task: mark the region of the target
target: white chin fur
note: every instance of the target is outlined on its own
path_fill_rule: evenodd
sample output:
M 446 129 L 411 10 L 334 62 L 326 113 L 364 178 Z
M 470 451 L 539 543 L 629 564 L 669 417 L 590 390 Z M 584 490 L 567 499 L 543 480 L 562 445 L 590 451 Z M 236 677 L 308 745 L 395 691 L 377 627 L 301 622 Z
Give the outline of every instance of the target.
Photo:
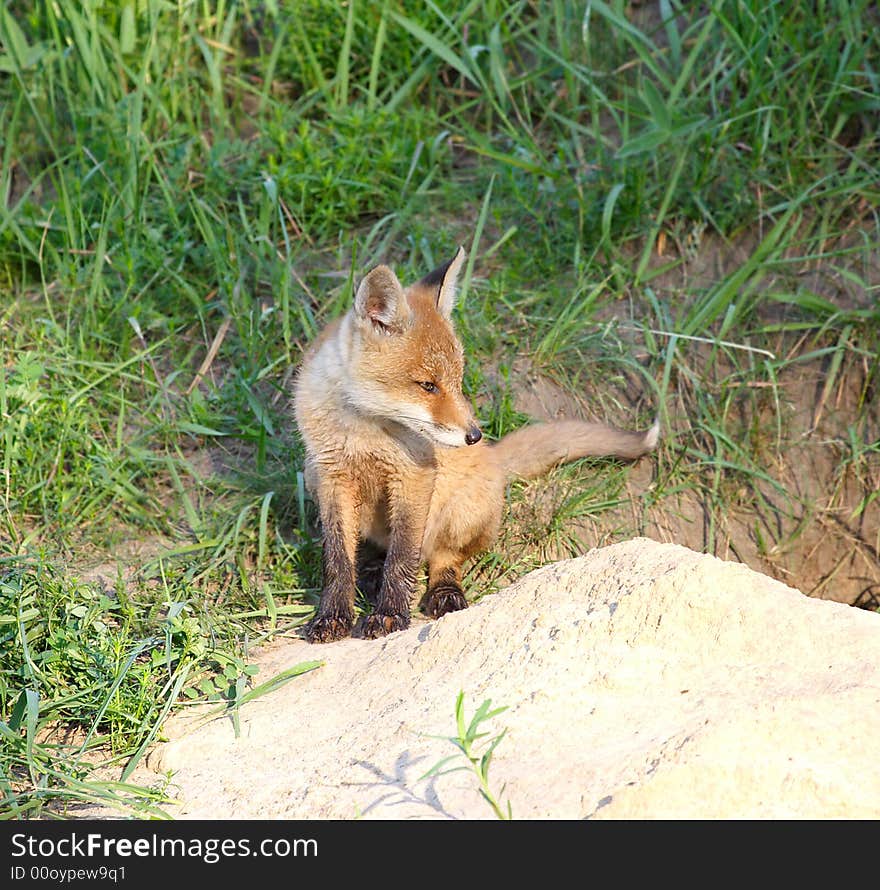
M 435 444 L 447 447 L 461 447 L 466 445 L 464 430 L 443 427 L 435 423 L 427 410 L 420 406 L 409 405 L 405 410 L 405 414 L 389 411 L 388 416 Z
M 395 421 L 401 425 L 424 437 L 432 443 L 447 447 L 462 447 L 466 445 L 464 430 L 449 429 L 437 425 L 432 419 L 428 411 L 420 405 L 404 405 L 402 411 L 400 401 L 384 399 L 380 393 L 360 391 L 354 405 L 361 411 L 369 415 Z
M 420 431 L 433 442 L 440 445 L 448 447 L 461 447 L 466 445 L 465 436 L 464 431 L 447 430 L 441 429 L 434 426 L 429 426 Z

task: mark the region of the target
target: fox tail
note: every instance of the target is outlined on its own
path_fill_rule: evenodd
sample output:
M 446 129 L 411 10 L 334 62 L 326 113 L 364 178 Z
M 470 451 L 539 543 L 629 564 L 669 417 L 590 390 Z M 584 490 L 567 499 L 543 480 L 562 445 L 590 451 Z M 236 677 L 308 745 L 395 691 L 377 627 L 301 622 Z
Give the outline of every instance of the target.
M 635 459 L 653 450 L 657 445 L 660 429 L 658 420 L 646 431 L 624 431 L 599 423 L 566 420 L 528 425 L 508 434 L 493 445 L 493 449 L 508 475 L 529 478 L 540 476 L 557 464 L 588 456 L 604 456 Z

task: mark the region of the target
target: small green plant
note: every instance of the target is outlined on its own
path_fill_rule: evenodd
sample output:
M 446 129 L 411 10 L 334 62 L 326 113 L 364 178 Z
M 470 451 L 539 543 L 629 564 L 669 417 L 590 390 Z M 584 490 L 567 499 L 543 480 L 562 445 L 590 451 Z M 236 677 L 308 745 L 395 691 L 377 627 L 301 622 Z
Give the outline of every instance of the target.
M 467 725 L 464 713 L 464 692 L 460 691 L 456 699 L 455 710 L 457 736 L 435 736 L 447 739 L 459 750 L 460 754 L 452 755 L 441 760 L 420 778 L 422 779 L 467 769 L 472 770 L 479 782 L 479 793 L 490 806 L 497 817 L 502 820 L 512 820 L 512 808 L 508 799 L 506 809 L 498 801 L 489 786 L 489 770 L 495 749 L 507 733 L 507 728 L 486 742 L 479 743 L 490 733 L 478 731 L 481 725 L 506 710 L 507 705 L 490 711 L 491 699 L 484 700 Z M 447 764 L 463 755 L 468 760 L 468 766 L 461 765 L 448 769 L 443 769 Z

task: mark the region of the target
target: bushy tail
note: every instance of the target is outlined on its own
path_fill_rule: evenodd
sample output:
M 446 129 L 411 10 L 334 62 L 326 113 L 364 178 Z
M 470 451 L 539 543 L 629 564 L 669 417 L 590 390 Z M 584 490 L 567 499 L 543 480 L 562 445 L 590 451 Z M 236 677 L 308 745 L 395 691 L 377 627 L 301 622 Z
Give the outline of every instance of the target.
M 622 431 L 603 424 L 578 421 L 556 421 L 525 426 L 505 436 L 491 447 L 508 474 L 526 478 L 532 478 L 543 474 L 557 464 L 588 456 L 612 456 L 634 460 L 655 448 L 659 437 L 659 421 L 646 431 Z

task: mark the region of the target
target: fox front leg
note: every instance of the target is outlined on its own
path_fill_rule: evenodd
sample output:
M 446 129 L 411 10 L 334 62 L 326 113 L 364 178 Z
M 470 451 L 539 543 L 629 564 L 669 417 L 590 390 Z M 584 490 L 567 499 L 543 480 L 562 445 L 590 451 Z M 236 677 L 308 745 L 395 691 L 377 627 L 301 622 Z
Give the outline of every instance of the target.
M 367 619 L 364 625 L 364 636 L 373 639 L 410 627 L 410 604 L 416 584 L 421 561 L 421 550 L 431 486 L 419 480 L 419 487 L 425 486 L 427 490 L 420 496 L 415 495 L 412 483 L 407 488 L 408 498 L 399 490 L 389 492 L 391 523 L 389 545 L 385 559 L 378 599 L 374 611 Z
M 319 486 L 317 494 L 323 531 L 323 588 L 317 613 L 306 628 L 306 637 L 310 643 L 327 643 L 347 637 L 351 634 L 355 621 L 355 556 L 357 545 L 358 514 L 355 500 L 348 485 L 338 481 Z

